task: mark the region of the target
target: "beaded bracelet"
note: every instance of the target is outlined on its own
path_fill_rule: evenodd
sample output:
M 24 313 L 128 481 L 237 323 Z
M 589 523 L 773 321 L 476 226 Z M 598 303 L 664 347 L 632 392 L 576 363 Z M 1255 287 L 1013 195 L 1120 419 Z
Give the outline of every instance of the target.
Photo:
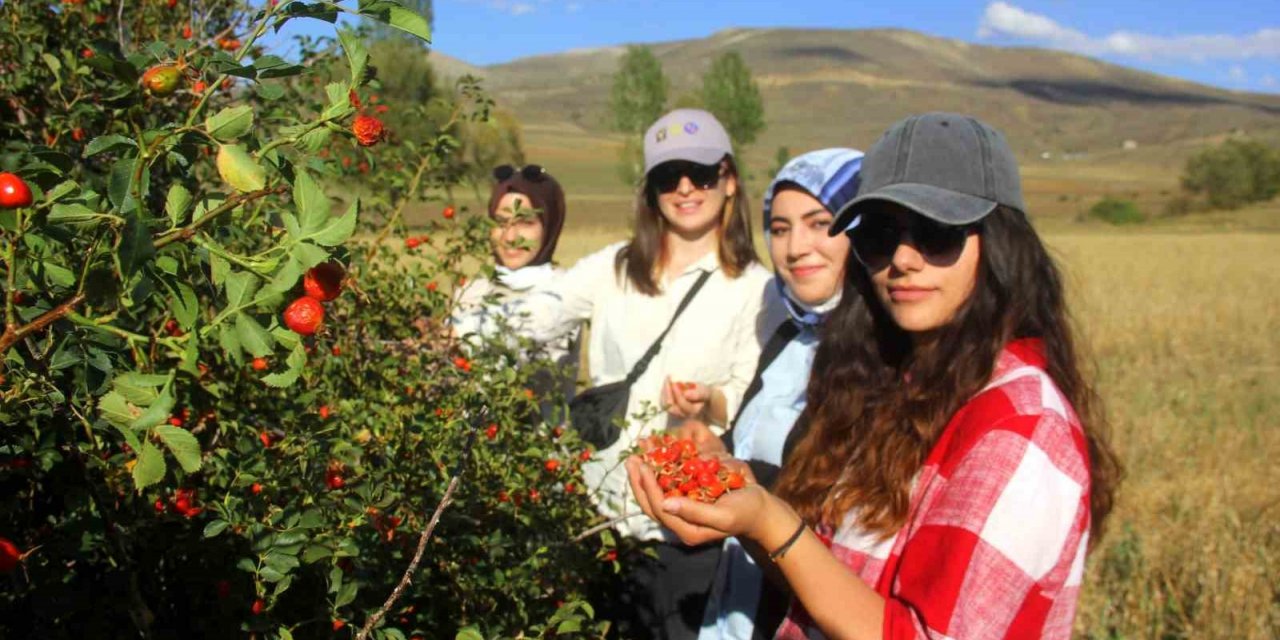
M 795 532 L 791 535 L 789 539 L 778 548 L 769 554 L 769 559 L 775 562 L 782 557 L 799 538 L 806 528 L 806 523 L 802 519 Z

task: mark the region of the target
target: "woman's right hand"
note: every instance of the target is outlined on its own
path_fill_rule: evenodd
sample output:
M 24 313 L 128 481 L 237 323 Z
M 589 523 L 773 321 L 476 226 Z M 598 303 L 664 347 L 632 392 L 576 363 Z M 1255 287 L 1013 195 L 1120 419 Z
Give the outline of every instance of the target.
M 727 449 L 724 443 L 704 422 L 697 420 L 686 420 L 678 427 L 668 430 L 671 434 L 680 439 L 691 439 L 697 447 L 699 453 L 704 455 L 727 454 Z
M 763 488 L 750 479 L 744 488 L 728 492 L 713 503 L 703 503 L 687 498 L 666 498 L 652 469 L 638 457 L 632 455 L 625 464 L 633 493 L 644 513 L 676 534 L 684 544 L 693 546 L 723 539 L 730 536 L 743 536 L 750 539 L 773 497 Z M 745 463 L 733 461 L 745 468 Z

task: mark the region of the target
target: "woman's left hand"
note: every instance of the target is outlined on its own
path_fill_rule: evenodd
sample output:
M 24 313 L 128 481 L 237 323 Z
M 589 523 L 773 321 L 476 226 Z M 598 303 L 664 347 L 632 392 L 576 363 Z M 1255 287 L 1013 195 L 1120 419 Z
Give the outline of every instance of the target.
M 741 489 L 725 493 L 714 503 L 703 503 L 687 498 L 665 498 L 653 470 L 638 457 L 632 456 L 625 463 L 633 493 L 645 514 L 672 531 L 687 545 L 698 545 L 732 536 L 751 536 L 753 526 L 757 526 L 770 498 L 769 493 L 753 481 Z
M 662 399 L 669 413 L 680 418 L 696 418 L 701 419 L 711 398 L 712 388 L 704 384 L 692 382 L 677 382 L 668 377 L 665 381 L 662 395 Z

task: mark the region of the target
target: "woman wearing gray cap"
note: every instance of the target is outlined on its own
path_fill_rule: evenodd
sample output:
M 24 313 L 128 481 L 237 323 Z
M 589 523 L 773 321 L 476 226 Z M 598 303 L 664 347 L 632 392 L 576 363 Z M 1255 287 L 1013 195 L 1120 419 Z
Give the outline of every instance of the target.
M 970 117 L 936 112 L 909 118 L 891 127 L 863 159 L 861 194 L 839 212 L 834 230 L 848 229 L 854 250 L 846 271 L 845 296 L 826 321 L 811 375 L 806 412 L 808 431 L 783 468 L 774 495 L 754 483 L 707 506 L 682 498 L 664 498 L 651 471 L 636 457 L 626 463 L 642 508 L 692 545 L 732 535 L 755 543 L 792 588 L 795 600 L 778 638 L 1069 638 L 1090 538 L 1100 536 L 1120 473 L 1094 391 L 1081 372 L 1057 268 L 1025 215 L 1016 162 L 1001 133 Z
M 585 257 L 547 287 L 534 290 L 507 313 L 527 316 L 522 325 L 539 341 L 553 341 L 589 319 L 588 361 L 592 387 L 575 399 L 569 422 L 598 447 L 583 469 L 586 486 L 602 515 L 617 521 L 616 530 L 656 550 L 657 559 L 639 553 L 621 558 L 628 570 L 623 592 L 608 602 L 634 626 L 620 631 L 626 637 L 692 638 L 696 635 L 718 557 L 719 544 L 693 548 L 665 539 L 661 527 L 641 515 L 628 487 L 622 454 L 644 436 L 679 424 L 686 418 L 698 418 L 719 431 L 736 412 L 754 371 L 761 347 L 782 317 L 762 318 L 760 312 L 770 276 L 755 254 L 743 186 L 726 131 L 708 111 L 680 108 L 661 117 L 644 136 L 645 177 L 637 197 L 632 238 Z M 621 398 L 618 415 L 593 415 L 597 423 L 587 424 L 580 402 L 607 388 L 606 398 Z M 624 424 L 609 431 L 615 417 Z

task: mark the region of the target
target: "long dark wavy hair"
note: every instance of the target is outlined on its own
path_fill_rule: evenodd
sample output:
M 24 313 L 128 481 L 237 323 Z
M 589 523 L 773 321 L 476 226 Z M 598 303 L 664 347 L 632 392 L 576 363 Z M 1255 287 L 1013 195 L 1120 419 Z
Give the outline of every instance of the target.
M 635 212 L 631 241 L 619 251 L 615 259 L 615 272 L 620 276 L 624 275 L 639 292 L 652 296 L 661 294 L 659 280 L 667 258 L 666 233 L 669 224 L 658 207 L 657 194 L 646 176 L 636 197 Z M 726 166 L 725 175 L 734 177 L 738 182 L 735 194 L 727 198 L 719 227 L 718 258 L 720 266 L 728 277 L 737 278 L 751 263 L 759 261 L 753 244 L 748 199 L 745 195 L 745 186 L 732 157 L 727 154 L 721 162 Z
M 1084 375 L 1064 297 L 1061 274 L 1023 212 L 1001 206 L 979 223 L 980 253 L 974 290 L 953 319 L 919 350 L 876 299 L 867 270 L 852 257 L 846 268 L 845 296 L 825 322 L 808 389 L 805 416 L 810 428 L 784 465 L 776 490 L 808 523 L 835 526 L 854 508 L 860 528 L 887 539 L 901 528 L 908 517 L 911 483 L 951 417 L 990 381 L 999 354 L 1008 343 L 1019 338 L 1041 339 L 1047 372 L 1070 403 L 1082 423 L 1089 454 L 1092 541 L 1100 539 L 1123 471 L 1109 444 L 1109 428 L 1098 396 Z

